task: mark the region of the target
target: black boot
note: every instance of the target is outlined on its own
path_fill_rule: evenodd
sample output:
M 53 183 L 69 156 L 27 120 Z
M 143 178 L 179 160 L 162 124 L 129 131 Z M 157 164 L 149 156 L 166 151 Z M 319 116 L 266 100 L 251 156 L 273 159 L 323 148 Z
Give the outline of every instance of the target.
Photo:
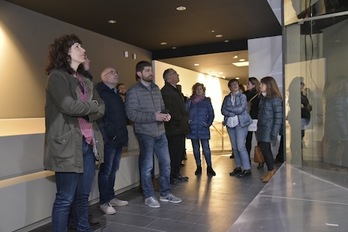
M 197 165 L 197 168 L 195 172 L 195 175 L 201 175 L 202 173 L 202 169 L 201 165 Z
M 215 176 L 216 174 L 214 170 L 213 170 L 211 166 L 208 166 L 207 169 L 207 175 L 210 176 Z

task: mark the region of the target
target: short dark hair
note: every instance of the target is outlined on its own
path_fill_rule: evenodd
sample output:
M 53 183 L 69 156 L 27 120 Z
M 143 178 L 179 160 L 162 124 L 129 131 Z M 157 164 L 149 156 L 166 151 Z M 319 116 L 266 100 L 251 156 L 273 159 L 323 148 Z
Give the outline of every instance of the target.
M 229 80 L 228 85 L 229 88 L 230 86 L 233 82 L 235 82 L 239 84 L 237 85 L 241 84 L 239 82 L 239 80 L 234 78 L 234 79 Z
M 170 73 L 173 71 L 175 72 L 175 70 L 171 68 L 169 68 L 165 70 L 163 74 L 163 78 L 166 82 L 168 78 Z
M 141 72 L 143 71 L 145 67 L 150 67 L 148 66 L 152 67 L 152 64 L 150 62 L 146 61 L 141 61 L 137 63 L 136 66 L 136 72 Z
M 74 43 L 77 43 L 82 44 L 81 39 L 80 41 L 79 37 L 74 34 L 69 34 L 71 35 L 64 35 L 60 37 L 55 39 L 53 43 L 49 45 L 48 62 L 47 68 L 46 69 L 46 73 L 48 74 L 54 69 L 62 70 L 67 72 L 71 74 L 75 72 L 71 67 L 70 64 L 71 58 L 69 54 L 69 50 Z

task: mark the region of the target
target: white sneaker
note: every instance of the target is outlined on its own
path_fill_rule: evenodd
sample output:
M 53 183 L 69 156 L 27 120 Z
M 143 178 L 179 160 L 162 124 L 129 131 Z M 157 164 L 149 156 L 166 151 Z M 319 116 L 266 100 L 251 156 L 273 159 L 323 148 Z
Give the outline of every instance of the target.
M 160 196 L 160 201 L 164 202 L 177 203 L 183 202 L 182 201 L 182 199 L 177 197 L 170 193 L 166 196 Z
M 111 215 L 116 213 L 116 211 L 112 206 L 110 203 L 103 203 L 105 204 L 100 205 L 100 209 L 106 214 Z
M 156 198 L 152 196 L 153 197 L 149 197 L 145 199 L 145 204 L 152 208 L 159 208 L 160 206 L 160 204 Z
M 119 199 L 115 197 L 115 198 L 112 199 L 109 203 L 113 206 L 118 206 L 116 207 L 124 206 L 128 205 L 128 201 L 124 201 Z

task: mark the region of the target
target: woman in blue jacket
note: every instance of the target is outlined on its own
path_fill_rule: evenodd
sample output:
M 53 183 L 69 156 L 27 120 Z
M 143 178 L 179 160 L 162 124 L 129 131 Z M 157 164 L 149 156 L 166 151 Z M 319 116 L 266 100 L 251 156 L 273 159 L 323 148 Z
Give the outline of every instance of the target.
M 209 147 L 210 132 L 209 128 L 212 124 L 214 119 L 214 111 L 211 102 L 210 98 L 205 96 L 205 86 L 201 83 L 195 83 L 192 88 L 192 95 L 186 103 L 186 109 L 188 113 L 188 120 L 190 127 L 190 132 L 187 136 L 187 138 L 191 139 L 193 150 L 194 155 L 197 167 L 194 175 L 200 175 L 202 172 L 200 150 L 200 142 L 203 149 L 203 153 L 206 161 L 207 167 L 207 176 L 215 176 L 216 174 L 212 167 L 210 145 Z
M 250 162 L 247 150 L 245 144 L 246 138 L 248 131 L 248 127 L 252 122 L 251 118 L 247 111 L 247 97 L 240 91 L 239 82 L 237 79 L 233 79 L 228 82 L 228 86 L 231 92 L 225 97 L 222 105 L 221 112 L 224 117 L 224 125 L 226 125 L 233 149 L 236 168 L 230 173 L 230 176 L 235 176 L 242 177 L 251 175 L 251 169 Z
M 282 107 L 282 97 L 276 82 L 273 77 L 268 76 L 261 79 L 261 95 L 259 107 L 259 111 L 257 129 L 256 135 L 259 146 L 264 156 L 265 160 L 268 170 L 267 174 L 261 178 L 264 183 L 268 182 L 274 174 L 273 162 L 274 164 L 273 155 L 271 149 L 271 141 L 272 143 L 276 142 L 277 136 L 279 132 L 282 125 L 283 112 Z

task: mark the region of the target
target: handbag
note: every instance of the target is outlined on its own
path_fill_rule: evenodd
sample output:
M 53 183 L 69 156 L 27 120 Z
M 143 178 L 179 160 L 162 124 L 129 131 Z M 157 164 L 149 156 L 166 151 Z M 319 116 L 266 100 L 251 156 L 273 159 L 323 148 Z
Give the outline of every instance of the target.
M 254 148 L 254 162 L 257 163 L 263 163 L 264 161 L 264 157 L 260 148 L 257 144 Z

